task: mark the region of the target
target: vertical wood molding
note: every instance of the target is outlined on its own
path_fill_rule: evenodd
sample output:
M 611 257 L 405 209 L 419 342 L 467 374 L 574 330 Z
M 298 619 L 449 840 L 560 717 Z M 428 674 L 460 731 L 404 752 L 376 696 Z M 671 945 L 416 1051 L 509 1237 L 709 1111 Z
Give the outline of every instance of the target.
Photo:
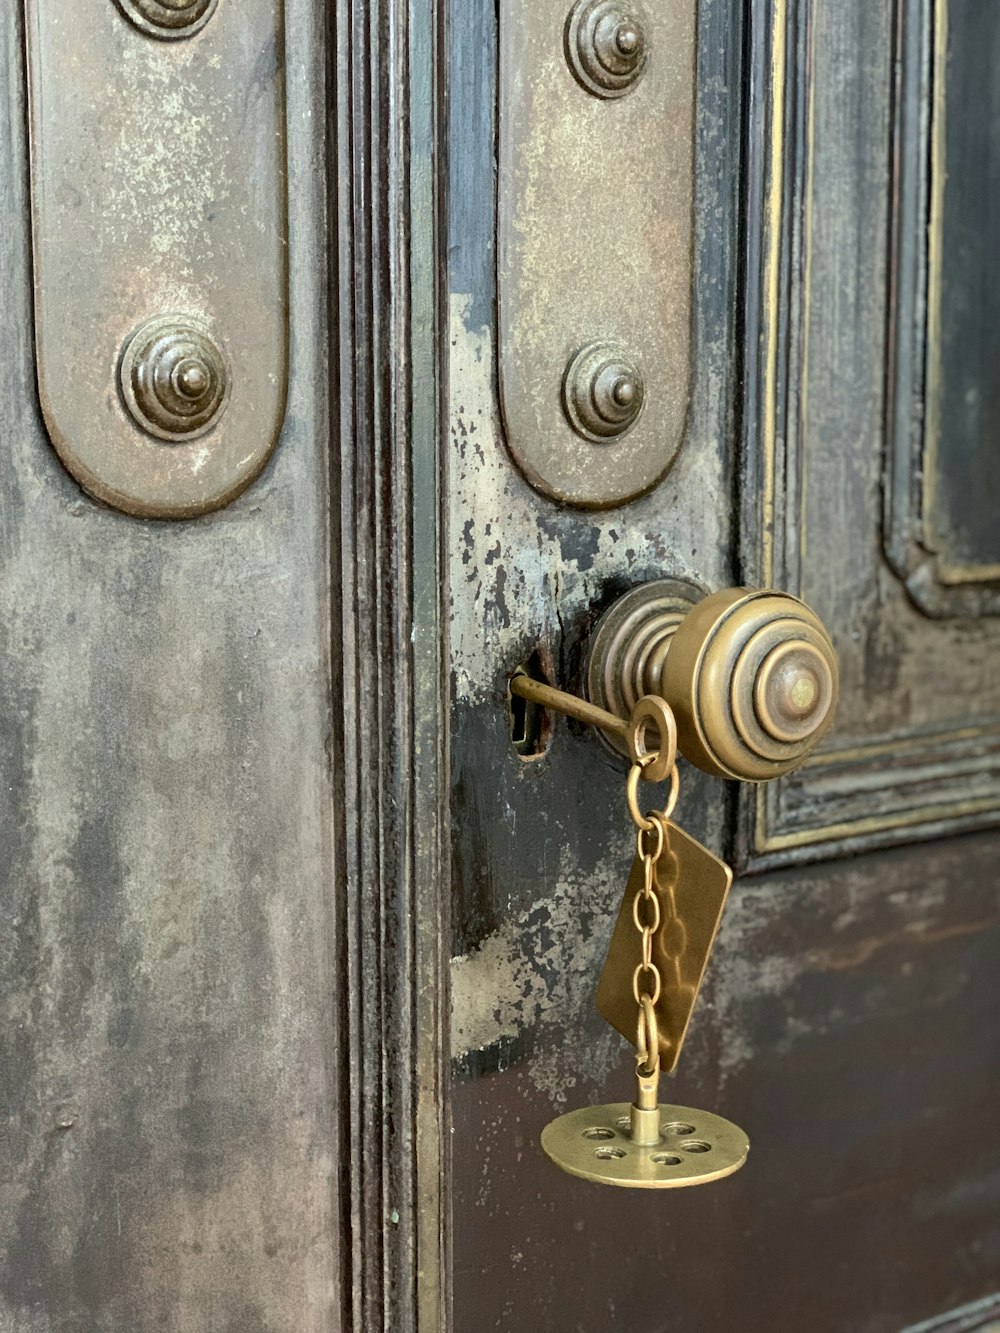
M 334 401 L 339 404 L 339 442 L 334 442 L 334 581 L 342 596 L 335 613 L 343 701 L 333 759 L 341 789 L 337 878 L 342 894 L 342 1065 L 346 1097 L 342 1210 L 349 1264 L 343 1276 L 343 1326 L 357 1330 L 440 1330 L 448 1325 L 447 986 L 449 867 L 447 655 L 443 631 L 442 281 L 440 144 L 442 19 L 438 0 L 338 0 L 332 10 L 330 111 L 336 120 L 330 182 L 331 215 L 338 240 L 331 326 L 340 331 Z

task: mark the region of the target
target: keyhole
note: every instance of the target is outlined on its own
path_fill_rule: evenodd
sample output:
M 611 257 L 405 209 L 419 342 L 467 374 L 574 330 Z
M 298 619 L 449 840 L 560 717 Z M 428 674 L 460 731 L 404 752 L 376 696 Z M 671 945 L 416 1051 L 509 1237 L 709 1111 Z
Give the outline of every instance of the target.
M 533 702 L 516 695 L 510 695 L 510 732 L 513 748 L 520 758 L 531 761 L 544 757 L 549 747 L 552 731 L 552 721 L 548 710 Z M 535 650 L 527 660 L 519 666 L 519 671 L 542 683 L 550 683 L 546 676 L 539 651 Z

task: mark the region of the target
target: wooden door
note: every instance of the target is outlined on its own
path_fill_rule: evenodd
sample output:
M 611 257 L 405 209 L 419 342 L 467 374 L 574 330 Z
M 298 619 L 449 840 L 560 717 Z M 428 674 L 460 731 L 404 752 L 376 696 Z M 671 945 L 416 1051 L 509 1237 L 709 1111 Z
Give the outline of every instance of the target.
M 438 601 L 436 314 L 434 263 L 432 19 L 393 3 L 160 4 L 89 0 L 78 6 L 17 1 L 0 14 L 0 88 L 6 113 L 0 151 L 0 281 L 7 318 L 0 342 L 0 1075 L 0 1327 L 7 1333 L 166 1330 L 187 1333 L 268 1333 L 412 1326 L 419 1297 L 426 1327 L 437 1327 L 441 1236 L 433 1076 L 417 1109 L 417 1072 L 440 1062 L 439 916 L 446 724 Z M 93 323 L 96 364 L 79 368 L 102 388 L 98 421 L 154 455 L 102 348 L 131 329 L 136 301 L 158 291 L 211 326 L 237 394 L 254 382 L 284 388 L 285 363 L 236 355 L 247 326 L 276 319 L 287 347 L 287 395 L 271 462 L 239 498 L 182 521 L 137 517 L 94 499 L 58 460 L 37 350 L 86 335 L 73 304 L 100 282 L 112 295 Z M 49 73 L 57 96 L 36 98 L 36 116 L 76 103 L 63 129 L 74 144 L 42 191 L 49 239 L 85 216 L 89 240 L 69 255 L 66 290 L 48 292 L 56 316 L 35 334 L 26 67 L 31 44 L 69 31 L 79 49 Z M 287 274 L 264 284 L 249 257 L 225 276 L 207 260 L 233 251 L 230 223 L 287 254 Z M 198 81 L 208 70 L 220 119 L 213 122 Z M 116 283 L 100 270 L 112 251 L 126 264 Z M 138 126 L 131 96 L 155 103 Z M 154 218 L 146 236 L 133 222 L 142 209 Z M 256 147 L 259 171 L 236 170 Z M 259 108 L 280 108 L 265 134 Z
M 638 502 L 599 515 L 556 506 L 523 481 L 507 452 L 497 401 L 493 195 L 517 187 L 494 159 L 497 17 L 491 4 L 454 5 L 451 16 L 451 557 L 455 856 L 452 978 L 454 1287 L 456 1329 L 892 1331 L 960 1311 L 933 1328 L 992 1327 L 1000 1285 L 998 1060 L 997 713 L 996 557 L 1000 550 L 994 360 L 997 212 L 996 23 L 975 3 L 784 0 L 748 5 L 702 0 L 698 7 L 693 380 L 685 439 L 666 479 Z M 679 820 L 737 866 L 738 878 L 670 1099 L 727 1114 L 750 1132 L 750 1162 L 739 1176 L 701 1190 L 648 1195 L 586 1184 L 556 1172 L 537 1146 L 540 1129 L 563 1109 L 630 1097 L 630 1051 L 595 1013 L 595 988 L 631 855 L 621 767 L 593 733 L 557 718 L 543 755 L 527 760 L 512 751 L 504 717 L 505 675 L 535 652 L 558 684 L 577 692 L 594 619 L 627 588 L 661 576 L 775 587 L 799 594 L 823 616 L 838 649 L 843 683 L 837 725 L 816 759 L 795 775 L 759 789 L 723 785 L 685 768 Z
M 288 182 L 288 401 L 279 443 L 259 479 L 227 507 L 180 522 L 134 518 L 94 501 L 59 463 L 39 407 L 24 54 L 35 0 L 0 17 L 0 84 L 8 110 L 0 185 L 0 274 L 7 320 L 0 342 L 0 911 L 3 1131 L 0 1141 L 0 1328 L 17 1333 L 296 1333 L 316 1329 L 877 1331 L 986 1329 L 1000 1317 L 997 1074 L 997 594 L 995 305 L 997 24 L 970 0 L 698 0 L 689 397 L 674 465 L 642 499 L 599 514 L 557 504 L 527 482 L 508 448 L 499 398 L 497 305 L 498 65 L 506 0 L 285 0 L 283 40 L 250 73 L 258 96 L 282 82 Z M 532 654 L 553 682 L 576 691 L 595 620 L 628 587 L 681 576 L 706 587 L 773 586 L 804 597 L 828 625 L 842 664 L 839 722 L 813 763 L 767 788 L 732 787 L 684 767 L 681 823 L 736 866 L 737 881 L 671 1098 L 725 1114 L 749 1130 L 752 1156 L 740 1175 L 705 1189 L 646 1196 L 589 1185 L 556 1172 L 537 1142 L 546 1121 L 571 1106 L 629 1097 L 630 1050 L 594 1013 L 596 979 L 631 855 L 619 764 L 594 735 L 559 718 L 533 758 L 511 745 L 507 677 Z M 112 0 L 84 0 L 83 19 L 102 22 Z

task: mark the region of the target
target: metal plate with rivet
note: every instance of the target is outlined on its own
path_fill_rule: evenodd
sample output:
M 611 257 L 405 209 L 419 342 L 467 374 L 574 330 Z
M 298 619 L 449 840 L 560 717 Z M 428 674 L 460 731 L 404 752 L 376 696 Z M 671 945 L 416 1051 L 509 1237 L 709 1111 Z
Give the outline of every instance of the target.
M 258 476 L 277 442 L 284 415 L 287 373 L 287 238 L 284 135 L 283 0 L 87 0 L 70 21 L 65 0 L 25 0 L 31 116 L 31 166 L 37 368 L 41 405 L 52 442 L 68 470 L 91 496 L 136 516 L 188 518 L 228 504 Z
M 664 476 L 680 445 L 689 399 L 693 193 L 693 146 L 696 6 L 689 0 L 663 0 L 655 5 L 625 0 L 501 0 L 498 259 L 500 389 L 508 447 L 532 485 L 557 501 L 594 509 L 611 507 L 642 495 Z

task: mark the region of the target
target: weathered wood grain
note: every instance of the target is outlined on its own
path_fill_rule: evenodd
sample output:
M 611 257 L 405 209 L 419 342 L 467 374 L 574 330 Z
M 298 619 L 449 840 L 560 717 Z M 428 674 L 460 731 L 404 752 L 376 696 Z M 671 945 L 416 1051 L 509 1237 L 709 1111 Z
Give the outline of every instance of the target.
M 695 398 L 686 441 L 665 483 L 637 506 L 597 518 L 548 506 L 521 482 L 504 449 L 496 411 L 491 200 L 495 188 L 494 5 L 452 6 L 451 293 L 454 873 L 452 995 L 455 1328 L 575 1330 L 889 1333 L 990 1294 L 1000 1258 L 997 1096 L 1000 910 L 990 833 L 877 852 L 879 840 L 929 839 L 996 818 L 994 625 L 923 616 L 885 558 L 882 525 L 892 185 L 893 7 L 852 0 L 784 0 L 749 7 L 708 0 L 700 5 Z M 681 823 L 760 872 L 736 884 L 686 1053 L 668 1096 L 730 1116 L 749 1130 L 753 1147 L 746 1171 L 712 1190 L 639 1198 L 560 1176 L 537 1146 L 542 1125 L 567 1107 L 629 1096 L 629 1054 L 593 1009 L 599 970 L 631 859 L 620 766 L 593 736 L 557 718 L 546 754 L 528 763 L 514 754 L 505 731 L 504 677 L 533 650 L 558 684 L 577 689 L 587 635 L 597 613 L 627 585 L 678 573 L 715 585 L 769 580 L 805 595 L 829 623 L 844 663 L 844 702 L 829 761 L 784 784 L 756 824 L 754 803 L 685 771 Z M 834 856 L 828 864 L 776 871 L 775 864 Z
M 56 460 L 39 417 L 33 360 L 20 8 L 11 3 L 0 16 L 0 84 L 3 106 L 0 279 L 6 321 L 0 344 L 0 850 L 0 1328 L 10 1333 L 162 1329 L 177 1333 L 303 1333 L 336 1327 L 339 1304 L 340 1179 L 335 906 L 332 884 L 331 651 L 327 523 L 328 381 L 322 161 L 323 41 L 315 5 L 288 4 L 293 362 L 289 410 L 280 449 L 261 481 L 231 508 L 209 519 L 173 525 L 129 520 L 86 499 Z

